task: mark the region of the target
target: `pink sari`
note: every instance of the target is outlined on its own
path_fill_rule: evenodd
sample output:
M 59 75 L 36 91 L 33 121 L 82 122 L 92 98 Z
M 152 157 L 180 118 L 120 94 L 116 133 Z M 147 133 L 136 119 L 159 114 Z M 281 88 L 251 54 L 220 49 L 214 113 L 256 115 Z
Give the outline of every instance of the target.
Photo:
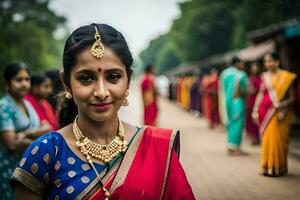
M 123 160 L 119 164 L 115 164 L 108 174 L 102 180 L 106 189 L 107 187 L 112 195 L 110 199 L 116 200 L 122 199 L 126 200 L 131 199 L 147 200 L 158 199 L 170 199 L 174 200 L 179 199 L 194 200 L 194 196 L 183 169 L 178 159 L 179 149 L 179 136 L 177 132 L 171 130 L 151 127 L 147 127 L 138 133 L 128 149 Z M 84 191 L 77 197 L 92 200 L 106 199 L 101 188 L 96 189 L 92 189 L 97 183 L 97 179 Z
M 143 100 L 144 108 L 144 124 L 146 125 L 155 126 L 158 113 L 157 101 L 156 97 L 155 86 L 154 80 L 155 82 L 155 78 L 154 76 L 150 74 L 147 74 L 143 76 L 141 80 L 141 84 Z

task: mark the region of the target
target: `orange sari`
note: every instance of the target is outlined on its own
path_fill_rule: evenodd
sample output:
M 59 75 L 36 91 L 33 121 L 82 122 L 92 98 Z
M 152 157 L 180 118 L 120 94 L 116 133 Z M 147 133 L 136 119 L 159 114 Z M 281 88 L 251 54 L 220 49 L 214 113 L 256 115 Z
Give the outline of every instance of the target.
M 290 132 L 290 128 L 292 113 L 291 106 L 283 109 L 277 109 L 273 106 L 285 100 L 290 87 L 291 87 L 292 83 L 296 77 L 296 75 L 292 73 L 285 70 L 280 70 L 274 77 L 270 77 L 267 73 L 263 74 L 262 79 L 263 80 L 261 88 L 261 92 L 263 92 L 263 97 L 258 109 L 259 118 L 260 124 L 260 132 L 262 139 L 262 150 L 261 165 L 264 174 L 272 176 L 278 176 L 287 173 L 287 164 L 288 142 L 288 137 Z

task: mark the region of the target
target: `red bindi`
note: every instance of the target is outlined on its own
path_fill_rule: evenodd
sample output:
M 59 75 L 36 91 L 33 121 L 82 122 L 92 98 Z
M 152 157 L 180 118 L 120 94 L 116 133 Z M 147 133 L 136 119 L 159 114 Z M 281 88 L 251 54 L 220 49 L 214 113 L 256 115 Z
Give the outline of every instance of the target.
M 101 68 L 98 68 L 98 72 L 101 72 Z

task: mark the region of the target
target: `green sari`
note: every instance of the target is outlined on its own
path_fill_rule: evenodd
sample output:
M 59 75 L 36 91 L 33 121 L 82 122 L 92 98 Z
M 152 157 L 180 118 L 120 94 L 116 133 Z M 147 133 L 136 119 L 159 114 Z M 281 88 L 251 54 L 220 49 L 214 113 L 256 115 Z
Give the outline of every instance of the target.
M 245 72 L 240 70 L 233 66 L 231 66 L 222 72 L 220 78 L 219 100 L 220 114 L 221 119 L 223 123 L 226 127 L 228 134 L 228 139 L 227 144 L 229 149 L 238 149 L 241 143 L 242 135 L 243 130 L 246 116 L 246 107 L 244 95 L 245 95 L 248 81 L 248 78 Z

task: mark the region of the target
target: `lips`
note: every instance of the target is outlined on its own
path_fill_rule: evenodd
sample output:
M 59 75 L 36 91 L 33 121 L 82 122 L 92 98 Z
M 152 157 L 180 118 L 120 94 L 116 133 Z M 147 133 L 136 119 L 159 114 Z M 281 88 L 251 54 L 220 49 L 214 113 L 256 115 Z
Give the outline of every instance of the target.
M 112 104 L 113 103 L 90 103 L 91 106 L 95 108 L 95 109 L 100 111 L 104 111 L 110 108 Z

